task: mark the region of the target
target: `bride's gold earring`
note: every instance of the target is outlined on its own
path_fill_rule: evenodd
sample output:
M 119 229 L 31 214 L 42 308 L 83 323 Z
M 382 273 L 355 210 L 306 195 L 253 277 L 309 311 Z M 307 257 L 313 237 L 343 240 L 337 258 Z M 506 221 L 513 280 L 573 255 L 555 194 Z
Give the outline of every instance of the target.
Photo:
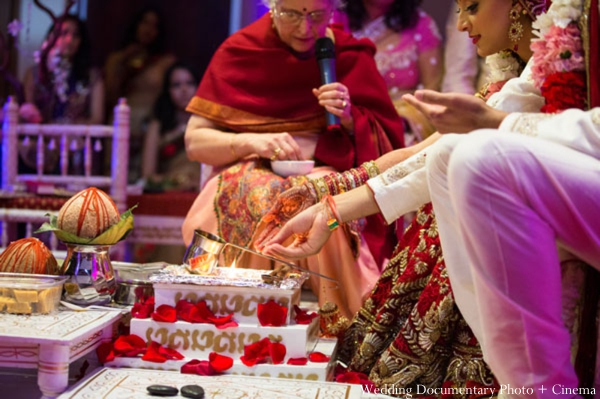
M 514 43 L 513 51 L 518 51 L 518 43 L 523 36 L 523 29 L 524 29 L 522 24 L 519 20 L 521 16 L 519 10 L 514 6 L 509 12 L 509 19 L 512 21 L 509 28 L 508 35 L 509 40 Z

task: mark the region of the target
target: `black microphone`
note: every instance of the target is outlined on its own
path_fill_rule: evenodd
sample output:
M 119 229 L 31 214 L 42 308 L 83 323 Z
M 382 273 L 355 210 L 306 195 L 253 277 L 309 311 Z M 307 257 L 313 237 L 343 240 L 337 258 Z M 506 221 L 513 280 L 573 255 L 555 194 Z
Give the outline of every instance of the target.
M 324 37 L 317 39 L 315 47 L 316 57 L 319 67 L 322 85 L 336 82 L 335 63 L 335 53 L 333 41 L 327 37 Z M 328 129 L 340 128 L 340 122 L 339 117 L 328 112 L 326 112 L 326 117 Z

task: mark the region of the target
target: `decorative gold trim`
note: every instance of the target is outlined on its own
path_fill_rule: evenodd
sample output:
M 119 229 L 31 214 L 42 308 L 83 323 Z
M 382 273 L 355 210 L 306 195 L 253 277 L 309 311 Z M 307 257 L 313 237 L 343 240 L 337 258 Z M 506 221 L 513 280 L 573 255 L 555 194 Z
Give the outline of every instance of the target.
M 591 74 L 593 73 L 590 68 L 590 53 L 591 55 L 590 42 L 589 19 L 591 8 L 591 0 L 584 0 L 583 12 L 578 22 L 581 33 L 582 44 L 584 52 L 584 58 L 586 73 L 587 101 L 589 109 L 591 102 Z
M 38 361 L 38 371 L 42 371 L 46 374 L 63 374 L 64 372 L 68 372 L 69 365 L 68 361 L 56 363 L 52 362 L 42 361 Z
M 100 330 L 95 333 L 89 337 L 75 344 L 74 346 L 70 347 L 70 352 L 72 353 L 76 351 L 81 348 L 81 347 L 86 345 L 95 340 L 103 335 L 103 330 Z
M 321 130 L 325 128 L 325 119 L 322 113 L 300 117 L 296 119 L 282 119 L 258 115 L 203 99 L 195 96 L 185 110 L 212 120 L 219 125 L 235 130 L 243 129 L 251 132 L 296 131 Z

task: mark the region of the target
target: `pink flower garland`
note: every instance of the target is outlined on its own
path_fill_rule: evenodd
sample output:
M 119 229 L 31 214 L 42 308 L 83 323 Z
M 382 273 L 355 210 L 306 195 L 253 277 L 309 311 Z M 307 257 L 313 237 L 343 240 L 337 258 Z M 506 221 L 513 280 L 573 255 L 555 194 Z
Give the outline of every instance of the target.
M 576 21 L 572 21 L 563 27 L 556 23 L 558 18 L 552 18 L 556 22 L 549 27 L 541 38 L 532 42 L 531 47 L 533 54 L 532 76 L 534 83 L 539 89 L 547 102 L 541 110 L 545 113 L 555 113 L 570 108 L 578 108 L 582 109 L 586 108 L 585 60 L 581 37 L 581 32 Z M 552 5 L 547 16 L 553 17 Z

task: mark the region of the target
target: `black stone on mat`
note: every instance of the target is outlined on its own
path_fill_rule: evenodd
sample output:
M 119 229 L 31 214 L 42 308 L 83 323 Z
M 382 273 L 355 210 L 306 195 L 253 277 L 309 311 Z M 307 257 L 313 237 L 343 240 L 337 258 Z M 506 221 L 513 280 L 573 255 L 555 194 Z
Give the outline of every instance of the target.
M 147 391 L 153 396 L 159 396 L 164 397 L 177 396 L 179 392 L 180 391 L 176 388 L 171 386 L 157 385 L 152 385 L 147 387 Z
M 200 386 L 196 385 L 186 385 L 181 388 L 181 393 L 183 397 L 194 399 L 203 399 L 205 395 L 204 389 Z

